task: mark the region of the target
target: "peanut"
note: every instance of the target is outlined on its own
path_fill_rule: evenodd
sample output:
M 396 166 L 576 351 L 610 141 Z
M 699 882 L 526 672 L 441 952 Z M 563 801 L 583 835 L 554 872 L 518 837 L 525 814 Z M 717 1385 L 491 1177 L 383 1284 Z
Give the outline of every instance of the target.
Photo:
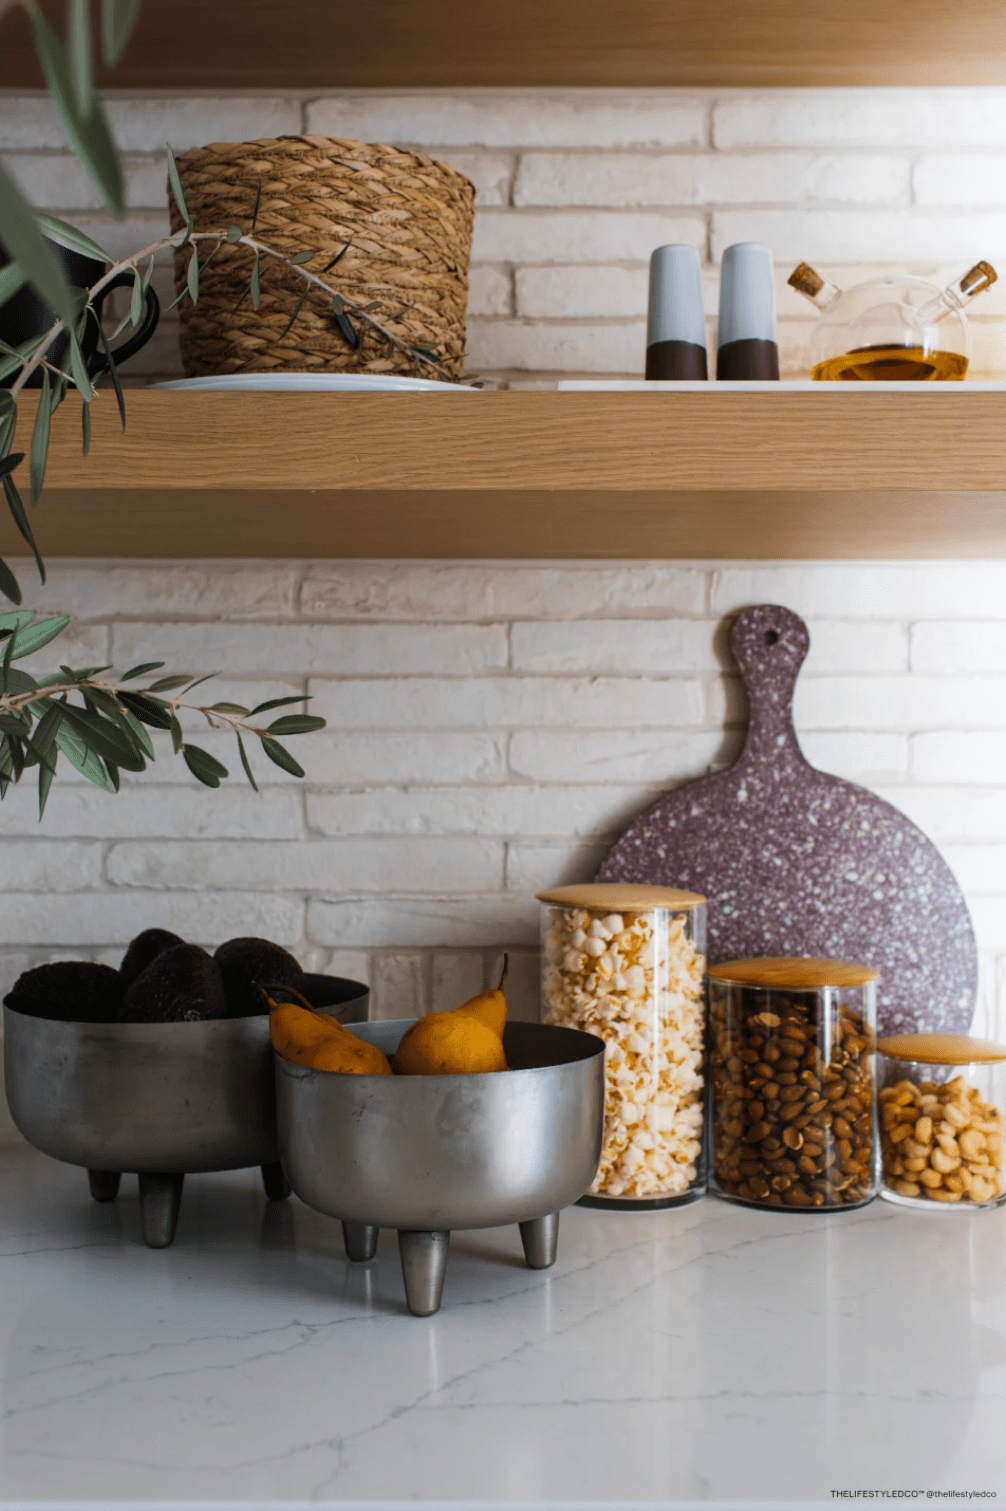
M 999 1197 L 1002 1187 L 1003 1141 L 1003 1115 L 997 1108 L 984 1102 L 977 1087 L 970 1087 L 960 1075 L 944 1083 L 926 1081 L 910 1090 L 912 1084 L 903 1080 L 882 1089 L 879 1094 L 881 1142 L 885 1184 L 898 1195 L 951 1204 L 960 1202 L 983 1203 Z

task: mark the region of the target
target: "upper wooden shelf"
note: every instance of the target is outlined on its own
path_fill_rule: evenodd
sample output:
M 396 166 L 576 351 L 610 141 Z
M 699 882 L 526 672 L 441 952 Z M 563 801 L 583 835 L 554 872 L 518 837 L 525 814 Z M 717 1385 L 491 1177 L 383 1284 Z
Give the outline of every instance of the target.
M 146 0 L 134 38 L 118 68 L 100 74 L 101 84 L 121 88 L 213 88 L 312 89 L 502 86 L 779 86 L 1000 84 L 1006 82 L 1001 0 L 727 0 L 508 0 L 498 5 L 461 0 L 374 0 L 366 5 L 334 6 L 327 0 Z M 0 23 L 0 84 L 21 86 L 41 84 L 23 12 L 15 6 Z M 63 25 L 65 0 L 44 0 L 44 8 Z
M 95 409 L 90 455 L 82 458 L 76 402 L 68 400 L 54 420 L 46 489 L 33 521 L 43 553 L 51 556 L 810 559 L 957 558 L 1006 556 L 1006 394 L 948 385 L 938 393 L 835 391 L 706 394 L 572 393 L 379 394 L 128 392 L 128 429 L 121 433 L 113 397 L 103 390 Z M 18 449 L 28 450 L 33 405 L 23 401 Z M 0 550 L 24 549 L 5 517 Z

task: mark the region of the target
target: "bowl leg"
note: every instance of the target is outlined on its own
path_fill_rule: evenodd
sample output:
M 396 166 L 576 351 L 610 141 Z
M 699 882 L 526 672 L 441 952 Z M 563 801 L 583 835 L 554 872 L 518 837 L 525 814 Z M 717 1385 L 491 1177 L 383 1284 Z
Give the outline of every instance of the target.
M 544 1269 L 552 1266 L 556 1261 L 559 1220 L 559 1212 L 553 1212 L 542 1217 L 518 1224 L 527 1265 L 534 1269 Z
M 441 1302 L 450 1236 L 448 1231 L 420 1231 L 398 1230 L 398 1237 L 400 1257 L 408 1307 L 413 1316 L 428 1316 L 438 1312 Z
M 346 1255 L 349 1260 L 359 1262 L 368 1261 L 374 1258 L 376 1252 L 379 1234 L 379 1227 L 356 1222 L 342 1221 L 342 1228 Z
M 146 1245 L 153 1248 L 165 1248 L 174 1241 L 185 1173 L 140 1173 L 138 1177 L 143 1235 Z
M 107 1203 L 115 1200 L 119 1189 L 121 1176 L 119 1171 L 88 1169 L 88 1174 L 91 1197 L 98 1202 Z
M 286 1178 L 280 1161 L 260 1166 L 264 1190 L 268 1200 L 277 1201 L 286 1199 L 291 1195 L 292 1187 Z

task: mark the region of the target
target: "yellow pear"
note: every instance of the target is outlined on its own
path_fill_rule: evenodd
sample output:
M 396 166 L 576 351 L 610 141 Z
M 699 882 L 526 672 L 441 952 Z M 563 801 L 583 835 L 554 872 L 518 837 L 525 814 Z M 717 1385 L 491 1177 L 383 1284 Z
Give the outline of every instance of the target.
M 481 1074 L 507 1070 L 501 1038 L 473 1015 L 456 1010 L 427 1015 L 417 1020 L 405 1033 L 392 1059 L 393 1071 L 399 1075 Z
M 507 1016 L 507 1005 L 503 990 L 508 976 L 508 955 L 504 955 L 503 971 L 497 988 L 484 991 L 462 1004 L 453 1011 L 465 1013 L 475 1017 L 501 1039 L 505 1027 Z

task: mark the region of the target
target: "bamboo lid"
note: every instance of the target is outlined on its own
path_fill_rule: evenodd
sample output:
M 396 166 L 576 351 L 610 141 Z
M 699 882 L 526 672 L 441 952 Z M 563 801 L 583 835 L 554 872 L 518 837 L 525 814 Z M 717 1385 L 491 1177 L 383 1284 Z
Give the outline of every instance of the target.
M 567 907 L 578 907 L 625 912 L 641 912 L 653 909 L 667 909 L 680 912 L 694 909 L 706 902 L 706 897 L 688 891 L 646 884 L 587 883 L 550 889 L 536 894 L 539 901 Z
M 879 979 L 879 972 L 863 965 L 824 958 L 778 957 L 758 957 L 749 959 L 721 962 L 708 968 L 708 975 L 715 979 L 748 986 L 771 988 L 812 989 L 826 987 L 844 988 L 860 986 Z
M 1006 1046 L 992 1041 L 962 1035 L 933 1032 L 896 1035 L 887 1037 L 878 1041 L 878 1050 L 890 1058 L 926 1064 L 963 1065 L 973 1063 L 990 1063 L 1006 1061 Z

